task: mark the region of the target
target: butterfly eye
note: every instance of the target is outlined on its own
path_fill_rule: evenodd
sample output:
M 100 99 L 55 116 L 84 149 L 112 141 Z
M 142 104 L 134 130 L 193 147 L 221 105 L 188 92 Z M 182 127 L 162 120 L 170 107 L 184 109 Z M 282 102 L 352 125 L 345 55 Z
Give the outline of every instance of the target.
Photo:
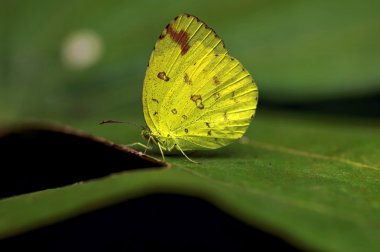
M 143 129 L 145 130 L 142 130 L 141 134 L 144 139 L 148 140 L 150 136 L 151 133 L 150 132 L 148 129 Z

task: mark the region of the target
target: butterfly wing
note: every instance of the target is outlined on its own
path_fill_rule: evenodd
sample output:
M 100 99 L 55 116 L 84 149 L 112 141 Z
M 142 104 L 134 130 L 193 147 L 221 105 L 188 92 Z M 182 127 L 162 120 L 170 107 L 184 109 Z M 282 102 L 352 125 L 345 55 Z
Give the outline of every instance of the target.
M 198 22 L 197 18 L 190 15 L 179 15 L 166 26 L 164 30 L 160 35 L 155 45 L 150 58 L 144 82 L 143 95 L 143 107 L 145 119 L 148 126 L 154 135 L 166 135 L 171 130 L 168 126 L 174 119 L 167 110 L 170 105 L 173 93 L 179 90 L 183 81 L 183 73 L 198 57 L 202 57 L 204 51 L 196 50 L 197 54 L 193 54 L 195 42 L 202 40 L 206 35 L 201 23 Z M 178 108 L 183 104 L 177 104 Z
M 177 144 L 184 150 L 213 149 L 224 146 L 241 137 L 246 130 L 256 109 L 258 93 L 257 88 L 251 76 L 238 61 L 229 55 L 222 41 L 211 28 L 195 17 L 184 14 L 171 21 L 160 36 L 150 59 L 146 75 L 143 94 L 144 114 L 147 123 L 153 134 L 167 136 L 174 139 Z

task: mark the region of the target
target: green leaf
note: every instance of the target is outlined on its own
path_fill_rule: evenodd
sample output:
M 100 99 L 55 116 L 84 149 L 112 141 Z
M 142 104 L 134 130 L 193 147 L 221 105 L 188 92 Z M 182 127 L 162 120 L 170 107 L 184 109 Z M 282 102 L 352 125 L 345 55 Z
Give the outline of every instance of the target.
M 200 197 L 214 204 L 228 213 L 243 221 L 275 234 L 302 248 L 317 250 L 344 251 L 378 251 L 380 247 L 378 236 L 380 229 L 380 187 L 380 137 L 379 122 L 344 120 L 339 121 L 333 118 L 298 116 L 283 113 L 271 114 L 266 113 L 264 117 L 259 114 L 255 119 L 247 134 L 241 141 L 221 150 L 193 153 L 192 157 L 202 164 L 190 164 L 183 156 L 167 156 L 173 167 L 160 170 L 146 170 L 122 172 L 91 181 L 0 200 L 0 237 L 5 237 L 46 225 L 112 204 L 152 193 L 176 193 Z

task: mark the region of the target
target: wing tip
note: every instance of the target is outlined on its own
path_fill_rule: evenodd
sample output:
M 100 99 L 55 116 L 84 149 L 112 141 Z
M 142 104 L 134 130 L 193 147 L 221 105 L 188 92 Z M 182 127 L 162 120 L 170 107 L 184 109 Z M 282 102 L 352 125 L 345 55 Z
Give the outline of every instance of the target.
M 195 22 L 201 23 L 206 27 L 204 28 L 211 30 L 215 37 L 221 40 L 222 45 L 224 49 L 228 51 L 226 47 L 223 39 L 217 34 L 215 30 L 206 23 L 196 16 L 192 14 L 186 13 L 182 13 L 178 15 L 168 24 L 168 26 L 173 22 L 175 22 L 179 18 L 184 16 L 188 18 L 192 17 L 193 18 L 197 21 Z

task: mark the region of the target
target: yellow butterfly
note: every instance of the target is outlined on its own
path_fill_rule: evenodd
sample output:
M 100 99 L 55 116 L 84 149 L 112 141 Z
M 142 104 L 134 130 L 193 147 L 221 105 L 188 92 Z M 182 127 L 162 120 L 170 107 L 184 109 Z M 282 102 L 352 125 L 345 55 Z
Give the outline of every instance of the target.
M 179 150 L 188 160 L 192 161 L 184 151 L 195 150 L 215 149 L 225 146 L 242 137 L 248 127 L 256 109 L 258 98 L 258 89 L 252 77 L 239 61 L 229 55 L 222 40 L 218 37 L 214 31 L 196 17 L 188 14 L 181 14 L 169 23 L 160 35 L 151 55 L 145 77 L 142 97 L 144 115 L 147 127 L 142 133 L 143 137 L 157 145 L 163 157 L 165 152 Z

